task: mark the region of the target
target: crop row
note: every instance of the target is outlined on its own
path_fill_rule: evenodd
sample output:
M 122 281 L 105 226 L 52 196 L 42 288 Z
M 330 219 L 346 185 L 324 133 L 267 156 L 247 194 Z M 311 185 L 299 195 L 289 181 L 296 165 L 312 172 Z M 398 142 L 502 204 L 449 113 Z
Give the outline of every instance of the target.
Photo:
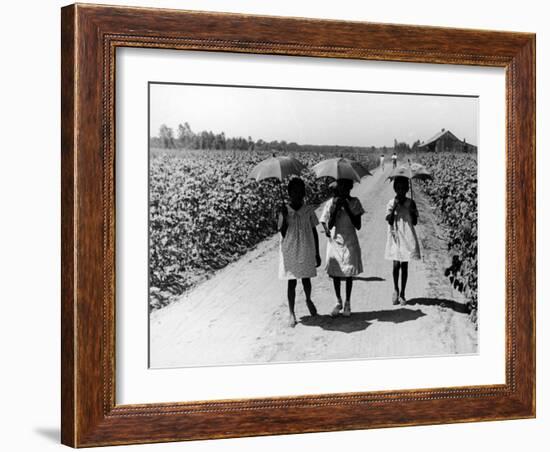
M 478 195 L 477 162 L 475 154 L 451 154 L 435 155 L 425 154 L 419 157 L 418 161 L 430 169 L 434 177 L 433 181 L 422 183 L 423 191 L 429 196 L 449 230 L 448 249 L 452 255 L 451 264 L 445 271 L 445 275 L 449 278 L 454 287 L 465 295 L 468 300 L 471 310 L 477 310 L 478 272 Z
M 271 153 L 252 151 L 222 151 L 152 150 L 150 162 L 149 280 L 150 292 L 150 309 L 158 309 L 169 303 L 172 298 L 182 293 L 215 271 L 236 260 L 252 247 L 275 233 L 275 215 L 281 202 L 281 189 L 279 182 L 272 180 L 257 182 L 248 178 L 248 174 L 255 164 L 268 157 Z M 328 197 L 327 181 L 316 179 L 309 170 L 302 175 L 307 186 L 306 203 L 318 205 Z M 303 152 L 296 157 L 304 164 L 309 167 L 323 159 L 333 157 L 330 153 Z M 370 162 L 375 160 L 363 155 L 360 160 Z M 286 197 L 286 188 L 282 191 Z

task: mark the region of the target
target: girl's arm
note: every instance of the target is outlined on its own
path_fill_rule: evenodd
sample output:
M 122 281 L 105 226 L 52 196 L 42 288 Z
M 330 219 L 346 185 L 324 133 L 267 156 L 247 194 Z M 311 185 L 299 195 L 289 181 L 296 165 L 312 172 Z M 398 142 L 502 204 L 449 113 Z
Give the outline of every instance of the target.
M 319 242 L 318 235 L 317 231 L 315 227 L 312 228 L 314 238 L 316 257 L 316 267 L 319 267 L 321 264 L 321 260 L 319 250 Z
M 336 217 L 339 209 L 341 207 L 341 203 L 340 198 L 335 198 L 334 203 L 331 207 L 330 216 L 329 215 L 328 227 L 330 231 L 334 226 L 336 221 Z
M 287 217 L 288 213 L 287 207 L 283 205 L 281 208 L 282 221 L 279 230 L 283 238 L 287 235 L 286 234 L 288 227 Z
M 350 220 L 351 218 L 352 223 L 357 230 L 360 230 L 361 228 L 361 215 L 350 215 Z
M 394 203 L 392 208 L 388 214 L 387 214 L 385 219 L 389 224 L 392 227 L 395 220 L 395 211 L 396 209 L 398 204 L 396 200 L 394 200 Z
M 321 222 L 321 224 L 324 230 L 326 236 L 329 238 L 331 237 L 330 232 L 330 230 L 325 222 Z
M 361 230 L 361 214 L 356 215 L 352 212 L 350 207 L 349 202 L 345 201 L 343 204 L 345 210 L 348 215 L 349 216 L 352 223 L 357 230 Z
M 321 215 L 320 222 L 323 228 L 325 234 L 329 239 L 330 237 L 330 230 L 327 225 L 327 223 L 330 218 L 330 209 L 332 201 L 333 200 L 329 200 L 325 205 L 323 211 Z
M 412 223 L 415 227 L 416 226 L 418 222 L 419 214 L 415 201 L 411 199 L 410 210 L 410 212 Z

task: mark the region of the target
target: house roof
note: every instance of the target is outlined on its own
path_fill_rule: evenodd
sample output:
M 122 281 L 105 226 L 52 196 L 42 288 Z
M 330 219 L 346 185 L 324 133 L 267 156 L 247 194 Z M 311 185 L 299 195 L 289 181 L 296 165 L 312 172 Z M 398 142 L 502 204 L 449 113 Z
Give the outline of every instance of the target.
M 420 147 L 423 147 L 428 145 L 436 141 L 444 135 L 447 134 L 452 135 L 450 136 L 458 141 L 460 141 L 453 133 L 448 130 L 442 129 L 442 130 L 433 136 L 428 140 L 427 140 L 420 145 Z

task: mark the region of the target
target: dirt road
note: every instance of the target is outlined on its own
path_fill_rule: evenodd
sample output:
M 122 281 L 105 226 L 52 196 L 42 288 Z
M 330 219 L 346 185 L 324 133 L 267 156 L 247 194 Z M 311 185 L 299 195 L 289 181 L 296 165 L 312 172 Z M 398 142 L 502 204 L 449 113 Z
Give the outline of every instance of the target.
M 331 318 L 329 314 L 335 302 L 332 283 L 321 266 L 317 277 L 312 280 L 313 288 L 312 298 L 320 314 L 311 318 L 305 304 L 301 284 L 297 292 L 296 315 L 299 322 L 295 329 L 287 326 L 286 282 L 277 278 L 279 237 L 275 236 L 263 242 L 236 262 L 228 266 L 172 304 L 150 315 L 150 366 L 154 368 L 297 361 L 461 354 L 477 352 L 477 331 L 465 312 L 465 302 L 459 293 L 452 288 L 442 273 L 449 260 L 445 239 L 445 231 L 441 229 L 430 205 L 418 191 L 414 193 L 420 212 L 421 219 L 417 230 L 422 243 L 423 259 L 409 263 L 408 302 L 406 306 L 393 306 L 391 302 L 392 290 L 391 262 L 384 259 L 386 235 L 385 206 L 394 195 L 391 184 L 385 181 L 389 170 L 388 165 L 384 173 L 380 168 L 355 187 L 351 195 L 359 197 L 366 211 L 359 235 L 365 272 L 354 281 L 351 318 Z M 320 233 L 321 257 L 325 256 L 326 238 Z

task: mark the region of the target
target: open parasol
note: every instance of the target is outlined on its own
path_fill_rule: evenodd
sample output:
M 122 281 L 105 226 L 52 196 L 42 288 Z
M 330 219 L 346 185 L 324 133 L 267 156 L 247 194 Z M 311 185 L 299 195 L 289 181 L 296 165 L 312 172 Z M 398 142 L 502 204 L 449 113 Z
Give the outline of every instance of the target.
M 316 175 L 317 178 L 326 177 L 330 177 L 337 180 L 340 179 L 349 179 L 360 183 L 361 178 L 371 174 L 367 167 L 360 162 L 342 157 L 338 158 L 335 158 L 324 160 L 312 167 L 312 169 Z
M 403 177 L 409 179 L 410 186 L 411 190 L 411 197 L 413 197 L 412 179 L 427 180 L 433 180 L 432 174 L 427 170 L 425 166 L 418 163 L 409 163 L 409 165 L 402 165 L 392 170 L 390 174 L 386 179 L 393 180 L 398 177 Z
M 306 167 L 295 158 L 287 156 L 277 156 L 273 155 L 257 164 L 251 171 L 248 177 L 259 181 L 272 178 L 278 179 L 281 198 L 284 204 L 284 197 L 281 182 L 286 178 L 292 175 L 299 175 Z

